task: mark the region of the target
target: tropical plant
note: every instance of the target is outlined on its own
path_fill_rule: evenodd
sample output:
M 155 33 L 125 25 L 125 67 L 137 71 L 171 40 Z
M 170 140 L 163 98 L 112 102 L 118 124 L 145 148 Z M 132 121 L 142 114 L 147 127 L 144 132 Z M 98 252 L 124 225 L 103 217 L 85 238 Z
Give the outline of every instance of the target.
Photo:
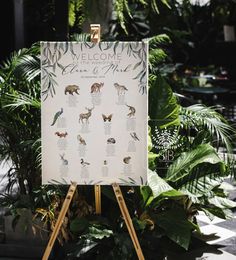
M 230 149 L 230 136 L 235 132 L 220 115 L 213 108 L 197 105 L 184 108 L 179 105 L 175 96 L 162 74 L 161 66 L 167 56 L 162 47 L 169 41 L 168 36 L 162 35 L 150 39 L 150 58 L 151 64 L 150 69 L 149 110 L 150 114 L 149 159 L 149 166 L 153 171 L 148 171 L 148 186 L 143 186 L 139 188 L 124 188 L 125 198 L 145 256 L 149 259 L 163 259 L 169 252 L 172 247 L 170 240 L 186 250 L 192 246 L 192 237 L 193 231 L 201 233 L 195 218 L 199 211 L 203 211 L 211 218 L 215 216 L 226 218 L 230 217 L 230 208 L 235 207 L 236 203 L 227 199 L 227 195 L 221 186 L 224 179 L 229 173 L 228 165 L 218 156 L 217 151 L 213 146 L 217 147 L 217 142 Z M 104 201 L 107 209 L 103 214 L 104 219 L 94 217 L 72 221 L 71 231 L 77 235 L 79 239 L 77 244 L 71 249 L 67 259 L 87 258 L 96 257 L 96 258 L 117 259 L 121 257 L 125 259 L 133 259 L 135 255 L 122 219 L 114 201 L 114 196 L 108 188 L 103 188 Z M 174 147 L 174 152 L 172 160 L 165 163 L 165 167 L 161 169 L 160 164 L 166 152 L 155 147 L 153 137 L 155 133 L 155 127 L 166 130 L 176 126 L 178 130 L 178 140 L 181 145 Z M 113 213 L 111 219 L 110 212 L 111 207 Z M 109 197 L 109 201 L 104 200 Z
M 230 153 L 231 149 L 232 138 L 235 134 L 235 129 L 230 126 L 222 116 L 213 108 L 209 108 L 203 105 L 195 105 L 188 107 L 182 107 L 178 104 L 177 100 L 170 87 L 163 76 L 160 69 L 153 70 L 152 66 L 150 72 L 149 108 L 150 116 L 150 140 L 149 163 L 149 167 L 156 172 L 160 177 L 152 177 L 159 180 L 161 176 L 162 182 L 184 196 L 186 204 L 183 204 L 183 207 L 194 222 L 196 214 L 199 210 L 204 211 L 208 216 L 212 217 L 215 215 L 222 218 L 226 218 L 230 217 L 230 213 L 228 209 L 236 206 L 235 203 L 227 199 L 227 195 L 220 186 L 226 176 L 233 172 L 228 161 L 224 162 L 219 156 L 217 152 L 218 146 L 225 147 L 227 152 Z M 169 139 L 170 147 L 164 143 L 158 143 L 158 139 L 160 140 L 163 131 L 165 138 Z M 172 142 L 173 138 L 169 138 L 167 134 L 168 129 L 170 133 L 177 133 L 174 137 L 176 142 Z M 155 186 L 148 184 L 154 191 Z M 156 190 L 159 186 L 156 180 Z M 152 205 L 155 206 L 155 199 Z
M 13 53 L 9 60 L 3 63 L 0 70 L 0 74 L 1 78 L 0 87 L 1 98 L 0 103 L 0 141 L 0 159 L 1 163 L 5 162 L 9 162 L 11 166 L 6 175 L 8 182 L 6 188 L 8 192 L 12 191 L 13 187 L 19 190 L 19 194 L 30 194 L 34 188 L 40 184 L 40 168 L 37 162 L 37 157 L 40 153 L 38 140 L 40 137 L 40 94 L 39 69 L 39 49 L 37 45 L 33 45 L 31 49 L 23 49 L 17 52 Z M 15 105 L 11 106 L 12 102 Z
M 149 259 L 163 258 L 174 244 L 186 250 L 192 246 L 192 237 L 193 231 L 200 232 L 195 217 L 199 210 L 204 211 L 210 218 L 214 215 L 224 218 L 229 216 L 228 209 L 236 206 L 234 202 L 227 199 L 227 195 L 221 186 L 224 179 L 230 172 L 228 164 L 219 157 L 216 150 L 218 142 L 230 149 L 230 135 L 235 132 L 214 109 L 198 105 L 182 109 L 164 76 L 162 68 L 167 59 L 166 46 L 171 40 L 164 34 L 148 39 L 150 44 L 150 57 L 149 98 L 150 119 L 149 142 L 149 160 L 148 185 L 139 188 L 127 186 L 122 189 L 145 256 Z M 41 218 L 48 230 L 52 229 L 58 215 L 62 199 L 65 195 L 65 187 L 61 189 L 58 185 L 47 186 L 39 188 L 39 183 L 34 176 L 40 176 L 38 160 L 40 143 L 38 139 L 40 135 L 39 71 L 38 46 L 33 46 L 32 49 L 21 51 L 13 56 L 10 62 L 6 63 L 1 70 L 1 89 L 2 93 L 1 108 L 1 127 L 6 140 L 2 147 L 1 157 L 5 160 L 10 158 L 15 168 L 13 181 L 19 182 L 20 192 L 24 194 L 30 194 L 29 203 L 23 207 L 30 207 L 35 214 L 35 218 Z M 69 259 L 92 257 L 111 259 L 135 259 L 135 253 L 124 222 L 120 212 L 111 187 L 103 187 L 102 192 L 102 200 L 105 210 L 101 216 L 93 216 L 93 202 L 87 202 L 91 195 L 91 190 L 87 187 L 79 190 L 79 201 L 76 196 L 59 237 L 61 242 L 69 240 L 78 241 L 67 253 Z M 156 129 L 162 131 L 174 129 L 177 134 L 178 143 L 174 143 L 173 147 L 165 146 L 162 150 L 155 142 Z M 171 147 L 173 153 L 171 160 L 164 160 Z M 15 140 L 10 136 L 8 129 L 11 125 Z M 29 170 L 25 171 L 25 165 L 31 166 Z M 19 159 L 20 164 L 16 164 L 15 158 Z M 19 125 L 12 125 L 12 120 Z M 6 141 L 11 140 L 10 145 Z M 30 140 L 25 141 L 29 136 Z

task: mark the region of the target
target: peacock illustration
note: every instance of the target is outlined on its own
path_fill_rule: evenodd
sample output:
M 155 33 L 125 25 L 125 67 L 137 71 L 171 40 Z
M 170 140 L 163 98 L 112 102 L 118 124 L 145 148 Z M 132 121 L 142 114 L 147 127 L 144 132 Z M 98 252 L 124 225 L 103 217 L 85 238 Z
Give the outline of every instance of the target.
M 54 125 L 63 112 L 63 108 L 61 108 L 61 110 L 55 113 L 53 121 L 54 122 L 50 125 L 53 126 Z

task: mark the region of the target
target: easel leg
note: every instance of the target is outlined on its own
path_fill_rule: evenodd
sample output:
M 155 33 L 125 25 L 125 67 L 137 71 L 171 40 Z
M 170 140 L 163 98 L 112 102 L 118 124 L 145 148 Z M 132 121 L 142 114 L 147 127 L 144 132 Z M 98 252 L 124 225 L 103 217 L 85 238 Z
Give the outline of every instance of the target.
M 100 185 L 96 185 L 94 186 L 95 196 L 95 206 L 96 214 L 101 214 L 101 187 Z
M 142 250 L 139 243 L 131 218 L 129 213 L 125 202 L 120 188 L 118 184 L 114 183 L 112 186 L 118 203 L 122 214 L 124 218 L 129 234 L 131 238 L 137 254 L 139 260 L 145 260 L 144 256 L 143 255 Z
M 46 249 L 42 258 L 42 260 L 48 260 L 48 256 L 49 257 L 55 241 L 57 237 L 64 220 L 65 216 L 67 212 L 72 199 L 75 191 L 76 189 L 77 184 L 78 183 L 74 182 L 70 185 L 68 192 L 64 201 L 60 212 L 56 223 L 54 229 L 52 233 Z
M 101 28 L 100 24 L 91 24 L 90 26 L 90 30 L 91 42 L 96 43 L 100 42 L 101 38 L 100 40 L 101 32 Z M 101 214 L 101 187 L 100 185 L 96 185 L 94 186 L 95 196 L 95 206 L 96 214 Z

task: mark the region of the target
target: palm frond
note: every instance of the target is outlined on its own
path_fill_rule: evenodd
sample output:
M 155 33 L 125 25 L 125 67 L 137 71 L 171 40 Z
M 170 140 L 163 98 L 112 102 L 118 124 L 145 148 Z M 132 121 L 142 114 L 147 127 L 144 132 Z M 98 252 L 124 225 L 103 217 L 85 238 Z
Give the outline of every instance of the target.
M 41 103 L 39 99 L 28 94 L 19 91 L 19 92 L 11 94 L 6 94 L 4 98 L 3 99 L 3 103 L 5 103 L 6 104 L 2 107 L 8 107 L 13 110 L 20 107 L 24 107 L 29 106 L 33 107 L 37 109 L 40 109 L 41 105 Z
M 232 138 L 236 135 L 236 130 L 231 126 L 227 122 L 223 116 L 219 113 L 218 113 L 214 107 L 207 107 L 201 104 L 196 104 L 188 107 L 181 107 L 180 111 L 180 115 L 181 121 L 182 126 L 188 126 L 196 128 L 198 130 L 204 128 L 208 131 L 212 138 L 214 142 L 218 143 L 221 142 L 226 148 L 229 153 L 232 149 Z
M 21 75 L 21 76 L 26 78 L 27 81 L 30 81 L 34 79 L 39 75 L 40 75 L 40 62 L 39 57 L 30 55 L 26 54 L 28 55 L 24 55 L 19 59 L 15 69 L 15 73 Z
M 149 43 L 150 49 L 156 48 L 161 46 L 170 44 L 171 42 L 171 40 L 169 36 L 165 34 L 161 34 L 154 36 L 148 39 Z
M 90 34 L 84 33 L 80 34 L 73 34 L 71 38 L 72 41 L 81 42 L 91 41 L 90 40 Z

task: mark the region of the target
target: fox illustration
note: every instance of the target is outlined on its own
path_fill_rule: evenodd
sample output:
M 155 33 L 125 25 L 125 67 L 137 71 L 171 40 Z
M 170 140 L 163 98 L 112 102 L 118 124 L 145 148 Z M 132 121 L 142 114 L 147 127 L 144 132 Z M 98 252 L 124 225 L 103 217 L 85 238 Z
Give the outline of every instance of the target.
M 95 93 L 100 92 L 100 90 L 104 85 L 104 83 L 100 82 L 102 83 L 94 83 L 91 87 L 91 93 Z

